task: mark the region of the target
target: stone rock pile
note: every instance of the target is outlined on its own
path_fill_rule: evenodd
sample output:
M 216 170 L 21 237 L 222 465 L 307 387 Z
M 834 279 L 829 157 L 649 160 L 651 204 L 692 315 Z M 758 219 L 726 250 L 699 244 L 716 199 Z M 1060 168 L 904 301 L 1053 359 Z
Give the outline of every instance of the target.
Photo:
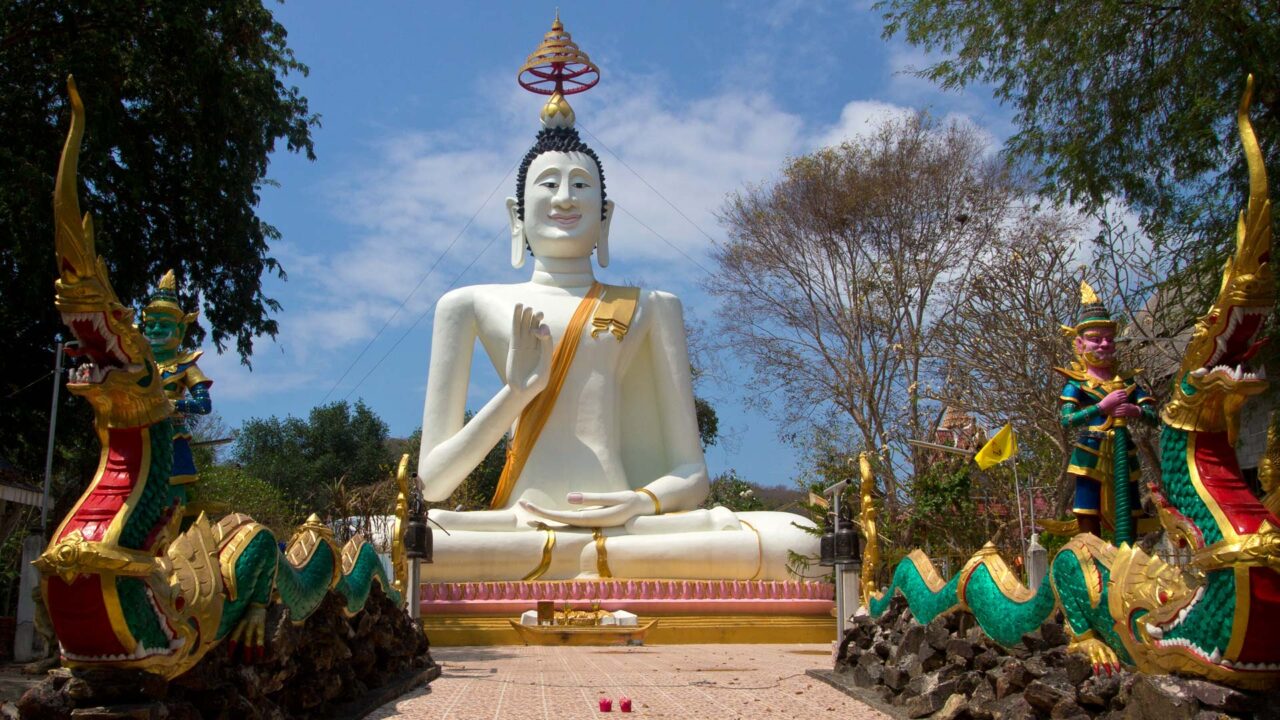
M 984 634 L 969 613 L 952 613 L 923 626 L 915 621 L 900 595 L 882 618 L 857 617 L 841 641 L 835 667 L 836 677 L 866 690 L 907 717 L 940 720 L 1123 720 L 1257 720 L 1280 717 L 1280 693 L 1248 693 L 1199 679 L 1120 672 L 1095 676 L 1089 662 L 1079 655 L 1066 653 L 1067 635 L 1059 619 L 1052 618 L 1012 648 L 1001 647 Z
M 190 720 L 236 719 L 275 720 L 324 717 L 336 711 L 344 715 L 363 715 L 350 709 L 354 705 L 380 704 L 405 691 L 403 687 L 384 699 L 381 689 L 398 679 L 418 677 L 437 667 L 431 658 L 426 637 L 416 624 L 375 585 L 363 611 L 348 619 L 342 612 L 343 601 L 332 592 L 303 624 L 295 626 L 279 603 L 268 610 L 266 658 L 250 664 L 229 657 L 226 643 L 214 648 L 191 670 L 170 682 L 143 671 L 111 669 L 56 669 L 17 703 L 22 720 L 112 720 L 120 718 Z

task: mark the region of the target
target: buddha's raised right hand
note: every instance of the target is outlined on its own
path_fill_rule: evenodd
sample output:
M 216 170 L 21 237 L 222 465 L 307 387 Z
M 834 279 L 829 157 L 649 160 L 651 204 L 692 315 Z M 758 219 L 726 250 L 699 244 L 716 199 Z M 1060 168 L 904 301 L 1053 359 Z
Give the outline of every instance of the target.
M 549 377 L 549 371 L 552 353 L 552 345 L 549 328 L 542 322 L 543 314 L 521 304 L 516 304 L 513 312 L 511 342 L 506 364 L 506 383 L 513 393 L 529 401 L 546 387 Z

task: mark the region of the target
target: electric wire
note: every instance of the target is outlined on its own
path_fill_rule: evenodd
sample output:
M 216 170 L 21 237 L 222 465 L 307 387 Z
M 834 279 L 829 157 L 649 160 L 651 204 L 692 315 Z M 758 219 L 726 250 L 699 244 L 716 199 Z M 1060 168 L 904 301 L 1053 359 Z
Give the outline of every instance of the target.
M 599 146 L 607 152 L 700 233 L 711 242 L 716 242 L 713 238 L 677 206 L 650 183 L 631 166 L 617 153 L 584 126 L 580 124 L 578 126 Z M 709 275 L 714 274 L 708 268 L 635 215 L 622 206 L 613 206 L 643 227 L 700 269 Z
M 7 400 L 14 398 L 20 393 L 32 387 L 53 375 L 55 371 L 49 371 L 29 383 L 7 395 L 4 399 Z
M 323 402 L 328 399 L 351 370 L 408 302 L 479 214 L 496 192 L 519 165 L 518 160 L 493 190 L 442 254 L 436 260 L 423 278 L 371 339 L 325 396 Z M 677 206 L 659 191 L 614 151 L 584 126 L 578 124 L 580 128 L 597 144 L 606 151 L 708 240 L 714 243 L 714 239 Z M 437 297 L 355 385 L 343 396 L 344 402 L 361 386 L 435 306 L 439 299 Z M 624 214 L 655 236 L 705 273 L 712 274 L 711 270 L 624 207 L 614 205 Z M 497 238 L 506 233 L 505 229 L 486 245 L 454 279 L 444 291 L 451 289 L 493 243 Z
M 440 298 L 438 297 L 425 309 L 368 371 L 343 397 L 344 401 L 350 397 L 377 369 L 418 325 L 436 305 Z M 488 250 L 498 238 L 508 234 L 507 228 L 503 228 L 490 240 L 454 278 L 441 294 L 441 297 L 450 290 L 454 288 L 458 282 Z
M 696 259 L 690 255 L 666 238 L 656 230 L 622 207 L 615 205 L 614 207 L 618 209 L 644 228 L 657 237 L 707 274 L 711 276 L 712 272 Z
M 441 262 L 448 254 L 497 192 L 507 181 L 511 174 L 518 166 L 521 161 L 517 161 L 494 187 L 446 248 L 436 259 L 428 270 L 404 299 L 396 310 L 390 315 L 377 332 L 351 362 L 347 368 L 331 387 L 322 399 L 320 404 L 324 403 L 334 392 L 395 318 L 396 318 Z
M 711 242 L 715 242 L 713 238 L 677 206 L 644 178 L 621 157 L 588 129 L 579 123 L 578 125 L 596 143 L 608 152 L 633 174 L 647 187 Z

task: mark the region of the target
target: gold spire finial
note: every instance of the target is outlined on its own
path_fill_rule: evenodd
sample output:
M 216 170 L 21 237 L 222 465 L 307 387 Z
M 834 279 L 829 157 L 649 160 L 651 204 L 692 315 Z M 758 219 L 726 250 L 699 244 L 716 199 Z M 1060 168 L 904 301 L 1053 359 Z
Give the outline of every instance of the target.
M 1087 305 L 1096 304 L 1101 302 L 1093 288 L 1089 285 L 1087 281 L 1082 280 L 1080 288 L 1081 298 L 1081 305 Z
M 1090 284 L 1082 279 L 1080 286 L 1080 308 L 1077 323 L 1074 327 L 1063 325 L 1062 329 L 1068 337 L 1074 337 L 1091 328 L 1107 327 L 1115 330 L 1116 324 L 1105 305 Z
M 187 313 L 179 304 L 176 283 L 176 277 L 173 269 L 168 269 L 161 278 L 143 311 L 144 317 L 151 314 L 164 314 L 172 316 L 184 325 L 189 324 L 196 319 L 198 312 Z
M 518 83 L 528 91 L 551 96 L 541 112 L 542 123 L 547 127 L 573 127 L 575 115 L 565 96 L 588 90 L 599 81 L 599 69 L 573 41 L 571 35 L 565 30 L 557 8 L 556 15 L 550 30 L 536 49 L 527 58 L 518 73 Z

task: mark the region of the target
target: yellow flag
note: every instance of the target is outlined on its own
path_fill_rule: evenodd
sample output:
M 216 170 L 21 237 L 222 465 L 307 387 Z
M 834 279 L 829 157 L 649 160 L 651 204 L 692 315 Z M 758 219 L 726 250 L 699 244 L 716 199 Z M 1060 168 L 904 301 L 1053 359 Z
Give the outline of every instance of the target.
M 985 470 L 1010 458 L 1017 452 L 1017 445 L 1016 436 L 1010 424 L 1006 423 L 974 456 L 974 460 L 981 469 Z

